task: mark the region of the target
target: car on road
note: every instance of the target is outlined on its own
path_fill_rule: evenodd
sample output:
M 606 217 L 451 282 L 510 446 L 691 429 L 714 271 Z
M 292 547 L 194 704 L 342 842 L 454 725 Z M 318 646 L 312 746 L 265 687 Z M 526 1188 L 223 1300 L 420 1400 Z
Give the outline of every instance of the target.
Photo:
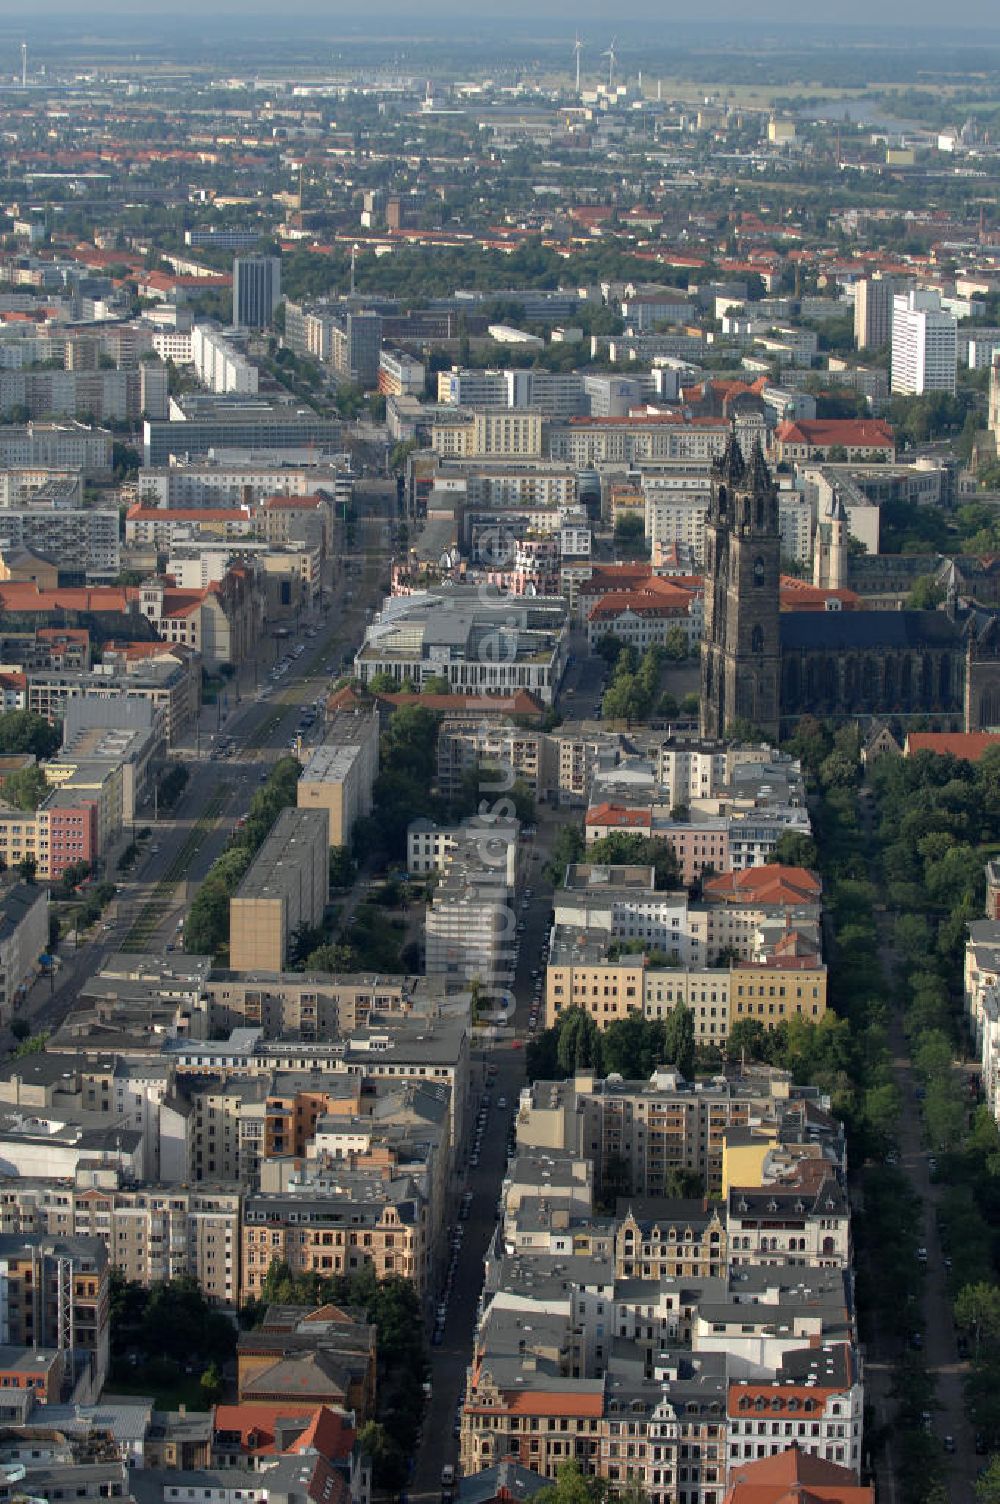
M 505 1109 L 507 1105 L 506 1097 L 500 1096 L 497 1100 L 497 1105 L 498 1109 Z
M 917 1257 L 919 1262 L 923 1263 L 927 1263 L 928 1255 L 927 1248 L 921 1245 L 917 1250 Z
M 952 1435 L 945 1435 L 943 1441 L 944 1449 L 947 1454 L 954 1454 L 956 1451 L 956 1444 Z
M 442 1467 L 441 1476 L 441 1483 L 442 1487 L 449 1487 L 453 1486 L 455 1479 L 455 1467 L 451 1464 L 447 1464 Z

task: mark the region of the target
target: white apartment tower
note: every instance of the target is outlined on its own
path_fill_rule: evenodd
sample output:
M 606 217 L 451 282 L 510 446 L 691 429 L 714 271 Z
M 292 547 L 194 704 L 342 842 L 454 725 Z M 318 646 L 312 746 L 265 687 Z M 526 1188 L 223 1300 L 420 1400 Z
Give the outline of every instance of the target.
M 932 290 L 916 290 L 895 296 L 893 303 L 891 378 L 891 392 L 903 395 L 919 395 L 931 391 L 943 391 L 954 395 L 956 388 L 957 350 L 957 324 L 954 317 L 941 309 L 939 293 Z

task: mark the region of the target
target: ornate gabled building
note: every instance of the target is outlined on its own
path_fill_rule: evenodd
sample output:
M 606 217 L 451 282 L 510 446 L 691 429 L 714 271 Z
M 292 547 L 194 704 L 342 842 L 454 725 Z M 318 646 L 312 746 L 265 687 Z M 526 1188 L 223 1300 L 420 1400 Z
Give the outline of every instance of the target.
M 989 611 L 960 609 L 954 584 L 943 610 L 844 611 L 835 597 L 825 611 L 780 610 L 778 496 L 760 448 L 755 444 L 748 464 L 733 437 L 713 470 L 705 549 L 705 626 L 702 650 L 701 734 L 721 738 L 735 721 L 748 722 L 772 740 L 806 714 L 833 719 L 933 717 L 954 729 L 977 730 L 1000 725 L 1000 620 Z M 841 518 L 835 514 L 823 519 L 818 568 L 825 573 L 841 568 L 846 550 Z

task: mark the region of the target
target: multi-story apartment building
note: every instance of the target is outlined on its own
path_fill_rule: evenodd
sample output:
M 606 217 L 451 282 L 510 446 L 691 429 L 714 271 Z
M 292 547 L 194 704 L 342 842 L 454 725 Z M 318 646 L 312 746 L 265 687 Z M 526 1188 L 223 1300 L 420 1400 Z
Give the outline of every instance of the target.
M 65 509 L 45 506 L 26 508 L 0 508 L 0 551 L 24 548 L 44 554 L 56 563 L 60 571 L 84 576 L 87 580 L 118 576 L 120 565 L 119 520 L 117 511 L 87 508 Z M 0 580 L 5 577 L 0 565 Z
M 542 458 L 543 419 L 541 414 L 502 408 L 465 413 L 451 422 L 436 422 L 431 429 L 432 449 L 443 458 L 486 458 L 493 456 L 509 459 Z
M 103 664 L 98 672 L 83 668 L 74 670 L 32 669 L 27 674 L 27 708 L 53 722 L 64 718 L 67 704 L 75 698 L 123 699 L 144 699 L 165 716 L 164 727 L 168 743 L 172 744 L 183 736 L 201 705 L 201 660 L 183 644 L 142 643 L 106 644 Z
M 621 1187 L 620 1194 L 661 1197 L 671 1170 L 686 1171 L 698 1175 L 709 1192 L 723 1185 L 723 1160 L 728 1134 L 752 1127 L 764 1144 L 783 1134 L 789 1143 L 809 1140 L 814 1133 L 832 1140 L 835 1156 L 843 1151 L 828 1115 L 830 1101 L 812 1088 L 792 1088 L 787 1073 L 749 1070 L 743 1076 L 687 1083 L 670 1071 L 656 1071 L 648 1082 L 603 1081 L 584 1071 L 570 1083 L 537 1082 L 522 1091 L 517 1120 L 518 1145 L 585 1155 L 593 1164 L 595 1193 L 611 1181 Z
M 863 1391 L 857 1355 L 847 1343 L 788 1353 L 771 1383 L 754 1382 L 753 1377 L 729 1381 L 727 1401 L 727 1451 L 730 1472 L 743 1460 L 771 1457 L 793 1446 L 827 1460 L 848 1466 L 857 1474 L 862 1462 Z
M 165 551 L 194 535 L 223 540 L 234 540 L 245 537 L 255 530 L 256 523 L 249 506 L 223 507 L 160 508 L 136 503 L 127 511 L 125 523 L 125 542 L 132 547 L 149 547 Z
M 916 290 L 894 296 L 892 323 L 891 391 L 903 395 L 919 395 L 928 391 L 943 391 L 954 395 L 957 379 L 957 322 L 954 315 L 942 309 L 940 294 L 932 290 Z
M 484 1006 L 494 1008 L 503 1005 L 501 1001 L 487 1002 L 488 998 L 504 999 L 514 962 L 514 928 L 505 866 L 495 866 L 472 846 L 467 846 L 453 858 L 436 885 L 425 918 L 426 955 L 425 968 L 427 976 L 446 978 L 460 986 L 478 983 L 482 990 Z
M 845 1190 L 829 1167 L 818 1163 L 819 1178 L 816 1185 L 741 1187 L 730 1189 L 727 1212 L 730 1258 L 733 1265 L 784 1266 L 848 1269 L 852 1259 L 850 1209 Z
M 429 1263 L 429 1247 L 436 1233 L 428 1225 L 428 1208 L 411 1177 L 401 1173 L 390 1177 L 345 1174 L 336 1176 L 336 1195 L 309 1192 L 247 1196 L 242 1213 L 242 1298 L 256 1297 L 273 1261 L 287 1262 L 294 1273 L 317 1273 L 322 1277 L 351 1274 L 370 1266 L 379 1279 L 400 1276 L 411 1281 L 422 1297 Z
M 258 390 L 259 370 L 233 343 L 220 328 L 196 323 L 191 332 L 191 360 L 198 378 L 210 391 L 220 394 L 233 393 L 253 396 Z
M 351 713 L 342 711 L 335 714 L 325 727 L 323 741 L 309 756 L 297 786 L 297 805 L 302 810 L 324 810 L 328 818 L 329 841 L 331 848 L 349 844 L 356 821 L 371 814 L 373 785 L 378 772 L 379 723 L 377 714 Z
M 485 866 L 495 870 L 509 888 L 513 888 L 516 878 L 518 821 L 472 816 L 455 826 L 438 826 L 423 817 L 411 823 L 407 831 L 407 870 L 412 874 L 444 873 L 470 850 Z
M 198 1187 L 174 1186 L 115 1187 L 19 1179 L 0 1186 L 0 1216 L 3 1233 L 36 1234 L 59 1238 L 85 1237 L 103 1242 L 109 1261 L 127 1280 L 146 1287 L 183 1276 L 195 1278 L 210 1300 L 232 1307 L 239 1305 L 240 1190 L 232 1183 Z
M 58 1349 L 65 1353 L 69 1372 L 86 1380 L 84 1393 L 96 1400 L 104 1386 L 109 1360 L 110 1261 L 103 1241 L 89 1237 L 0 1234 L 0 1340 L 4 1345 Z
M 854 330 L 855 344 L 858 349 L 880 349 L 889 344 L 892 334 L 894 298 L 898 289 L 897 281 L 890 277 L 861 278 L 855 283 L 854 312 Z
M 414 357 L 402 351 L 382 349 L 379 357 L 378 390 L 387 396 L 423 396 L 425 376 L 425 366 Z
M 108 430 L 90 427 L 78 422 L 66 420 L 59 422 L 34 421 L 22 426 L 0 426 L 0 462 L 4 467 L 23 468 L 40 466 L 78 469 L 88 479 L 96 481 L 110 480 L 112 472 L 112 434 Z
M 342 487 L 351 485 L 337 468 L 300 465 L 278 466 L 266 462 L 237 464 L 206 461 L 142 469 L 134 485 L 135 499 L 142 507 L 175 508 L 250 508 L 275 495 L 306 497 L 319 491 L 342 500 Z M 342 456 L 343 467 L 347 468 L 347 456 Z
M 0 892 L 0 1022 L 9 1023 L 26 990 L 38 973 L 41 957 L 45 954 L 49 942 L 48 899 L 44 888 L 19 882 L 8 882 Z
M 536 798 L 547 795 L 554 784 L 554 763 L 552 741 L 545 733 L 515 725 L 513 721 L 492 721 L 473 715 L 450 714 L 445 716 L 439 731 L 437 746 L 437 780 L 439 792 L 446 799 L 455 798 L 461 790 L 465 778 L 482 764 L 492 769 L 510 770 L 513 778 L 524 782 Z
M 262 1028 L 267 1038 L 297 1037 L 307 1041 L 328 1040 L 367 1026 L 374 1018 L 403 1017 L 437 1003 L 440 989 L 424 977 L 361 975 L 260 974 L 213 971 L 207 982 L 211 1030 L 219 1036 L 236 1027 Z
M 234 970 L 281 972 L 284 968 L 292 936 L 299 925 L 319 926 L 329 897 L 329 818 L 325 808 L 283 809 L 230 902 L 230 960 Z
M 722 454 L 731 429 L 728 420 L 709 418 L 683 419 L 668 415 L 631 418 L 573 418 L 564 425 L 552 425 L 548 437 L 548 459 L 572 463 L 581 469 L 600 464 L 634 464 L 649 460 L 696 460 L 706 465 Z
M 665 491 L 649 489 L 645 490 L 645 533 L 655 558 L 658 550 L 674 545 L 682 545 L 690 549 L 695 562 L 701 567 L 704 563 L 705 525 L 708 513 L 709 489 L 707 479 L 690 492 Z

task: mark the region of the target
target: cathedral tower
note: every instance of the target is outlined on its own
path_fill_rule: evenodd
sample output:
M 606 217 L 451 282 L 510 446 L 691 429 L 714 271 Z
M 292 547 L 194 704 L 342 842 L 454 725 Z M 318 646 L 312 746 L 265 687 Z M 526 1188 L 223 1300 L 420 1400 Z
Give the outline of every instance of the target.
M 720 738 L 735 719 L 747 720 L 771 739 L 778 737 L 780 667 L 779 622 L 780 537 L 777 493 L 758 441 L 747 464 L 736 438 L 730 438 L 723 456 L 713 467 L 710 508 L 705 533 L 705 621 L 701 663 L 701 734 Z

